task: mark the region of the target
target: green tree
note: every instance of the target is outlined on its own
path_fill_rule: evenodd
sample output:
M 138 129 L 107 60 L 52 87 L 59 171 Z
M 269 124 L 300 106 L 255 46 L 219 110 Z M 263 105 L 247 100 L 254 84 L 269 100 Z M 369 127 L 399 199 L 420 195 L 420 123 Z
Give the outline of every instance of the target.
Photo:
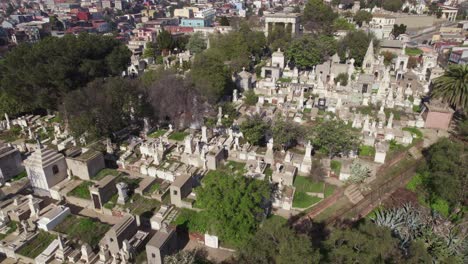
M 322 63 L 330 56 L 336 53 L 337 44 L 334 38 L 330 36 L 321 35 L 314 36 L 307 35 L 294 40 L 286 51 L 286 57 L 298 67 L 303 69 L 306 68 L 311 68 L 315 65 Z
M 436 98 L 440 98 L 453 106 L 458 109 L 467 109 L 468 105 L 468 65 L 450 65 L 446 70 L 444 74 L 433 81 L 433 86 L 431 94 L 431 97 Z
M 190 38 L 186 46 L 186 49 L 190 51 L 192 54 L 196 54 L 200 53 L 207 48 L 207 46 L 206 42 L 201 33 L 202 32 L 195 32 Z
M 240 246 L 245 243 L 256 230 L 260 222 L 263 218 L 264 212 L 265 199 L 269 199 L 270 193 L 268 183 L 264 181 L 260 181 L 242 176 L 227 175 L 223 172 L 217 171 L 209 173 L 204 177 L 202 186 L 196 188 L 197 200 L 197 205 L 203 209 L 202 215 L 205 221 L 208 233 L 217 235 L 223 241 L 228 241 L 236 246 Z
M 165 30 L 161 30 L 163 31 L 160 31 L 156 38 L 156 44 L 159 51 L 166 51 L 170 50 L 174 48 L 175 42 L 170 32 Z
M 143 52 L 143 58 L 155 58 L 155 54 L 156 55 L 153 43 L 149 42 L 147 42 L 145 46 L 145 48 Z
M 340 75 L 339 73 L 335 79 L 334 78 L 335 83 L 341 82 L 340 83 L 342 86 L 346 86 L 348 83 L 349 76 L 348 73 L 340 73 Z
M 243 93 L 244 99 L 244 103 L 250 106 L 256 105 L 256 104 L 258 101 L 258 97 L 252 89 L 249 90 Z
M 225 16 L 221 16 L 223 17 L 220 17 L 219 21 L 221 26 L 230 26 L 230 24 L 229 19 Z
M 281 118 L 277 118 L 274 122 L 271 130 L 273 135 L 274 143 L 276 148 L 287 149 L 296 145 L 298 141 L 299 141 L 303 138 L 305 133 L 301 126 L 294 122 Z
M 355 26 L 351 23 L 349 23 L 347 19 L 342 17 L 338 17 L 338 18 L 334 20 L 333 24 L 333 28 L 335 31 L 340 30 L 354 30 L 355 28 Z
M 18 106 L 11 114 L 38 109 L 38 108 L 56 110 L 61 98 L 67 93 L 85 85 L 96 78 L 120 75 L 130 61 L 131 53 L 128 48 L 112 37 L 87 34 L 80 34 L 79 36 L 67 35 L 62 38 L 46 38 L 33 45 L 27 44 L 21 44 L 7 54 L 0 64 L 0 94 L 9 101 L 4 104 Z M 0 108 L 0 113 L 6 110 Z
M 363 10 L 359 10 L 354 16 L 354 21 L 360 26 L 362 26 L 363 22 L 368 23 L 371 21 L 373 16 L 372 15 L 370 12 Z
M 384 59 L 384 64 L 387 66 L 389 66 L 397 56 L 393 52 L 389 51 L 385 51 L 380 54 L 383 55 Z
M 280 49 L 285 50 L 288 46 L 291 40 L 291 29 L 292 29 L 290 25 L 283 25 L 279 24 L 274 26 L 274 27 L 269 29 L 268 35 L 267 42 L 270 48 L 270 50 L 275 50 Z
M 370 42 L 373 38 L 373 36 L 361 30 L 356 30 L 358 31 L 353 31 L 349 32 L 343 39 L 338 42 L 338 52 L 341 58 L 346 58 L 346 53 L 348 50 L 349 58 L 355 58 L 355 66 L 361 66 Z M 374 48 L 378 46 L 378 42 L 374 39 Z
M 465 145 L 445 138 L 431 146 L 425 153 L 426 165 L 424 170 L 427 171 L 427 176 L 425 181 L 425 185 L 433 201 L 439 197 L 449 202 L 450 204 L 455 206 L 468 204 L 468 176 L 466 172 L 468 171 L 468 153 L 465 149 Z
M 340 120 L 328 120 L 315 127 L 312 137 L 312 141 L 315 147 L 320 150 L 324 152 L 331 158 L 335 157 L 340 155 L 347 156 L 351 150 L 355 150 L 359 145 L 359 138 L 357 134 L 348 126 L 344 122 Z
M 136 82 L 118 77 L 105 79 L 99 79 L 92 82 L 84 88 L 73 91 L 65 96 L 61 112 L 67 121 L 74 136 L 77 137 L 85 133 L 91 138 L 95 139 L 101 137 L 110 137 L 112 133 L 122 129 L 132 123 L 132 119 L 140 117 L 144 106 L 138 99 L 139 95 Z
M 306 235 L 297 234 L 291 229 L 283 224 L 281 221 L 267 220 L 264 224 L 246 244 L 239 249 L 238 258 L 239 263 L 252 264 L 267 264 L 271 263 L 286 264 L 319 263 L 320 259 L 320 255 L 318 251 L 314 249 L 310 240 Z
M 223 60 L 219 50 L 214 49 L 210 49 L 202 53 L 196 55 L 192 66 L 191 75 L 196 87 L 200 92 L 203 95 L 211 102 L 217 102 L 223 95 L 230 94 L 233 88 L 233 85 L 230 72 Z
M 397 38 L 399 35 L 407 33 L 406 32 L 407 26 L 403 24 L 397 25 L 396 23 L 393 27 L 392 33 L 395 38 Z
M 336 19 L 337 15 L 330 6 L 326 5 L 323 0 L 308 0 L 306 4 L 304 9 L 303 16 L 304 26 L 309 30 L 316 32 L 318 31 L 331 32 L 332 30 L 333 21 Z
M 260 115 L 255 115 L 251 117 L 248 117 L 240 126 L 240 128 L 245 138 L 250 144 L 255 145 L 261 145 L 264 141 L 266 132 L 268 131 L 269 125 L 264 121 Z
M 397 11 L 401 10 L 401 9 L 403 5 L 403 1 L 401 0 L 384 0 L 386 1 L 382 1 L 382 8 L 386 10 L 394 12 L 399 12 Z
M 399 263 L 401 256 L 398 246 L 399 241 L 392 236 L 390 229 L 377 226 L 369 222 L 364 222 L 354 228 L 334 229 L 330 236 L 325 242 L 327 254 L 330 263 Z

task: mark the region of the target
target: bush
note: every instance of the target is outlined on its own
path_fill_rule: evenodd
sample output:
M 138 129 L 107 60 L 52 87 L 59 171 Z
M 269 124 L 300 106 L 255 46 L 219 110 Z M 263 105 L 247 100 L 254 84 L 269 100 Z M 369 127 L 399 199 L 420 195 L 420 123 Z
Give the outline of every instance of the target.
M 253 90 L 249 90 L 245 92 L 244 93 L 244 97 L 245 97 L 244 101 L 246 104 L 251 106 L 256 105 L 256 104 L 258 101 L 258 97 L 254 92 Z
M 410 190 L 411 191 L 416 192 L 417 188 L 422 184 L 423 184 L 423 178 L 421 174 L 417 173 L 417 175 L 416 173 L 407 185 L 406 184 L 406 189 Z
M 373 157 L 375 154 L 375 148 L 371 146 L 367 146 L 363 145 L 364 146 L 360 146 L 359 151 L 359 155 L 362 156 L 368 156 Z
M 339 175 L 340 174 L 341 166 L 341 162 L 340 162 L 336 160 L 332 160 L 330 166 L 332 170 L 335 174 L 335 175 Z

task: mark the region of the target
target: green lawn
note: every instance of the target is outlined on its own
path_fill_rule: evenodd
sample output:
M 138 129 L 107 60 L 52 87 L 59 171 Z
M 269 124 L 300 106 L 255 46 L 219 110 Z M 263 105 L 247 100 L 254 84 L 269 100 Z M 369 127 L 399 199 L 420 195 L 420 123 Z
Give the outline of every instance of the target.
M 155 212 L 155 211 L 159 209 L 161 205 L 159 201 L 153 199 L 149 199 L 137 194 L 136 194 L 132 196 L 133 203 L 127 202 L 124 207 L 130 209 L 130 213 L 143 216 L 149 219 Z
M 185 132 L 181 131 L 183 132 L 173 132 L 169 137 L 170 140 L 181 141 L 183 141 L 185 138 L 189 133 Z
M 153 184 L 152 184 L 148 191 L 145 194 L 151 195 L 152 194 L 160 189 L 160 185 L 159 183 L 155 183 Z
M 17 226 L 18 228 L 17 222 L 13 221 L 10 221 L 7 226 L 9 227 L 8 231 L 4 234 L 0 233 L 0 240 L 2 240 L 10 234 L 14 232 L 15 230 L 16 232 Z
M 359 151 L 359 156 L 366 156 L 373 157 L 375 154 L 375 148 L 371 146 L 367 146 L 363 145 L 364 146 L 360 146 Z
M 333 194 L 334 190 L 335 190 L 335 186 L 327 184 L 326 184 L 324 193 L 325 197 L 327 197 Z
M 87 181 L 83 181 L 83 182 L 68 193 L 68 195 L 76 197 L 83 199 L 91 199 L 90 190 L 89 192 L 89 187 L 93 185 L 95 183 Z
M 412 134 L 414 134 L 412 135 L 417 137 L 415 138 L 421 138 L 423 137 L 423 133 L 418 129 L 413 127 L 406 127 L 401 130 L 406 131 L 407 131 L 411 133 Z
M 110 228 L 111 226 L 90 218 L 76 216 L 74 215 L 69 215 L 65 220 L 55 227 L 54 230 L 60 233 L 66 234 L 73 239 L 77 239 L 83 242 L 88 243 L 92 247 L 97 246 L 99 242 L 104 235 Z
M 121 173 L 117 170 L 115 169 L 105 168 L 101 170 L 91 179 L 96 180 L 98 181 L 104 178 L 105 176 L 110 175 L 115 176 L 119 176 L 120 174 Z
M 341 162 L 340 162 L 336 160 L 332 160 L 330 165 L 331 169 L 335 174 L 335 175 L 339 175 L 341 170 Z
M 300 192 L 296 191 L 294 197 L 293 203 L 293 207 L 300 208 L 306 208 L 322 200 L 323 199 L 313 196 L 311 196 L 307 194 L 304 192 Z
M 206 229 L 206 223 L 201 219 L 200 214 L 202 214 L 195 211 L 187 209 L 180 209 L 178 216 L 175 218 L 171 224 L 181 227 L 182 229 L 186 229 L 192 232 L 195 232 L 204 233 Z
M 117 193 L 113 195 L 103 206 L 103 207 L 108 209 L 111 210 L 114 208 L 117 203 L 118 195 Z
M 23 256 L 28 257 L 33 259 L 40 255 L 50 244 L 55 238 L 56 240 L 56 236 L 44 231 L 39 231 L 39 234 L 18 251 L 17 253 Z
M 324 190 L 324 183 L 322 182 L 314 182 L 308 178 L 306 177 L 301 176 L 297 176 L 295 179 L 293 186 L 296 187 L 296 192 L 307 192 L 322 193 Z
M 417 56 L 424 53 L 423 52 L 423 51 L 418 48 L 406 48 L 405 51 L 406 55 L 413 56 Z
M 17 181 L 23 178 L 27 177 L 27 173 L 25 169 L 24 171 L 23 171 L 17 175 L 11 178 L 11 181 Z
M 153 138 L 157 138 L 162 136 L 168 131 L 164 129 L 160 129 L 158 130 L 157 130 L 149 135 L 148 136 L 148 137 Z

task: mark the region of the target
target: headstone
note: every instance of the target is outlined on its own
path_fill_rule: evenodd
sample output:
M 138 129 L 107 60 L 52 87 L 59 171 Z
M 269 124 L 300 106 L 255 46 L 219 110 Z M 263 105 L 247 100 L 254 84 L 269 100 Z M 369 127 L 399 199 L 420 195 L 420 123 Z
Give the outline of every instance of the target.
M 117 203 L 123 205 L 125 204 L 128 199 L 128 187 L 126 183 L 122 182 L 118 183 L 116 185 L 118 193 L 118 198 Z
M 238 100 L 238 91 L 239 90 L 235 89 L 233 91 L 233 102 L 237 102 Z
M 10 130 L 10 122 L 9 117 L 7 113 L 5 113 L 6 125 L 7 130 Z
M 202 132 L 202 137 L 201 141 L 205 143 L 208 143 L 207 132 L 207 128 L 206 126 L 202 126 L 201 130 Z
M 205 245 L 208 247 L 214 248 L 218 248 L 219 246 L 219 241 L 217 236 L 213 235 L 205 234 Z

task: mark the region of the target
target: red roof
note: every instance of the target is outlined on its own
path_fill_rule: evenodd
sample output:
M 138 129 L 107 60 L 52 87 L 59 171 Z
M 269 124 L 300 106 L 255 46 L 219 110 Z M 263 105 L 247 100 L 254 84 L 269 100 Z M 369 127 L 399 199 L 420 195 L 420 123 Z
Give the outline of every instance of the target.
M 172 34 L 177 33 L 190 33 L 194 32 L 194 31 L 193 27 L 189 27 L 173 26 L 164 26 L 164 30 L 168 31 Z

